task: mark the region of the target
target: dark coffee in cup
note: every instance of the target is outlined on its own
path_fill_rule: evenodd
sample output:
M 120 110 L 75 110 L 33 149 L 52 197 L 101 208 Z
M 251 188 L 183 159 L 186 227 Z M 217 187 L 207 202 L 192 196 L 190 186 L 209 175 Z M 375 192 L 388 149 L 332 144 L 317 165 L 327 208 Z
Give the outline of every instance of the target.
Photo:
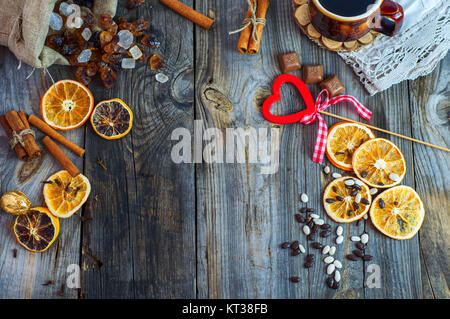
M 373 5 L 378 1 L 374 0 L 319 0 L 320 4 L 327 10 L 337 15 L 347 17 L 352 17 L 361 15 L 365 13 L 370 9 L 371 5 Z

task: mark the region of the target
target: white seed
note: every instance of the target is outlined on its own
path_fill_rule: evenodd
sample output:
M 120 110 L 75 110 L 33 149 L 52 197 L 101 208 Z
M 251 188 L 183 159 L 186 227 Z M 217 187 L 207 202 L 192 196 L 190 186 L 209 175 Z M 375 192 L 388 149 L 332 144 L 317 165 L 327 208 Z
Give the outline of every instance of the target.
M 308 198 L 307 194 L 303 193 L 301 194 L 301 198 L 300 198 L 303 203 L 307 203 L 308 202 Z
M 305 253 L 306 251 L 305 247 L 304 246 L 300 244 L 299 247 L 298 247 L 301 253 Z
M 336 251 L 336 247 L 335 246 L 331 246 L 331 247 L 329 251 L 329 255 L 331 255 L 331 256 L 335 254 Z
M 365 184 L 361 181 L 357 179 L 354 180 L 356 185 L 361 186 Z
M 368 219 L 368 214 L 366 214 L 362 217 L 366 220 Z
M 330 172 L 331 171 L 329 166 L 325 166 L 323 170 L 326 175 L 327 173 L 327 176 Z
M 378 193 L 378 189 L 376 188 L 371 188 L 370 190 L 370 194 L 373 195 L 377 194 Z
M 338 282 L 341 280 L 341 275 L 339 270 L 335 270 L 334 277 L 335 281 Z
M 392 181 L 396 182 L 400 181 L 400 177 L 399 175 L 394 173 L 391 173 L 390 172 L 389 177 Z
M 369 235 L 365 233 L 362 235 L 361 236 L 361 241 L 363 244 L 367 244 L 369 240 Z
M 356 203 L 360 203 L 362 197 L 360 193 L 358 193 L 355 197 L 355 201 Z
M 309 235 L 310 233 L 310 228 L 306 225 L 303 226 L 303 231 L 305 235 Z
M 325 258 L 324 261 L 326 264 L 330 264 L 333 263 L 334 259 L 334 257 L 330 256 L 329 256 Z
M 325 223 L 323 219 L 315 219 L 313 220 L 315 224 L 320 226 L 324 224 Z
M 336 230 L 336 234 L 337 236 L 341 236 L 343 233 L 343 228 L 342 226 L 338 226 Z
M 356 242 L 362 241 L 360 240 L 362 239 L 358 236 L 351 236 L 351 241 Z
M 336 239 L 336 244 L 341 244 L 342 243 L 344 238 L 343 238 L 342 234 L 340 237 L 339 235 Z
M 336 268 L 341 269 L 342 267 L 342 263 L 338 260 L 334 260 L 334 264 Z
M 344 184 L 348 186 L 352 186 L 355 185 L 355 181 L 352 179 L 348 179 L 344 181 Z
M 327 268 L 327 274 L 330 275 L 335 271 L 335 265 L 333 264 L 329 264 Z
M 318 219 L 321 217 L 319 215 L 315 214 L 310 214 L 310 217 L 314 219 Z
M 335 179 L 342 177 L 342 175 L 338 173 L 332 173 L 332 177 Z
M 326 245 L 322 250 L 322 254 L 327 254 L 330 250 L 331 247 L 328 245 Z

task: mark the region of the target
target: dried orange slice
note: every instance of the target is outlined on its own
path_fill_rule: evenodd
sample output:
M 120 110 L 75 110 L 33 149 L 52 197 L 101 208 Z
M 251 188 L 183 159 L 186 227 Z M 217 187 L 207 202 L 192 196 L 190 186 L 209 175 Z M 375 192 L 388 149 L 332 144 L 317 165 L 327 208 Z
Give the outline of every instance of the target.
M 386 190 L 377 196 L 374 201 L 369 213 L 373 224 L 380 232 L 392 238 L 400 240 L 409 239 L 415 236 L 419 230 L 423 222 L 425 214 L 423 203 L 419 196 L 411 187 L 400 185 Z
M 44 121 L 53 128 L 61 130 L 70 130 L 81 126 L 87 121 L 92 111 L 94 104 L 94 99 L 91 92 L 81 83 L 71 80 L 61 80 L 52 85 L 43 96 L 41 100 L 41 111 Z
M 405 176 L 406 170 L 406 163 L 403 155 L 399 148 L 395 144 L 388 140 L 381 138 L 375 138 L 363 143 L 354 153 L 352 162 L 354 171 L 359 178 L 372 187 L 381 188 L 388 188 L 399 184 Z
M 51 213 L 56 216 L 62 218 L 68 218 L 78 211 L 87 200 L 91 190 L 91 186 L 89 181 L 84 175 L 80 174 L 73 178 L 68 171 L 63 170 L 56 173 L 48 178 L 43 190 L 43 195 L 47 206 Z
M 337 222 L 344 223 L 349 223 L 357 220 L 363 217 L 368 212 L 371 202 L 371 196 L 369 187 L 360 180 L 356 178 L 346 176 L 344 177 L 338 178 L 329 183 L 324 192 L 323 199 L 323 204 L 326 212 L 330 218 Z
M 28 250 L 35 252 L 42 252 L 48 249 L 56 239 L 59 233 L 59 219 L 51 214 L 47 208 L 38 207 L 32 208 L 25 214 L 17 216 L 13 227 L 14 233 L 19 243 Z
M 368 140 L 376 137 L 370 129 L 363 125 L 350 122 L 341 122 L 333 125 L 328 134 L 326 149 L 326 154 L 331 163 L 335 166 L 346 171 L 353 171 L 352 162 L 353 152 L 362 144 Z
M 97 104 L 92 113 L 91 119 L 91 123 L 96 133 L 107 140 L 118 139 L 128 134 L 132 128 L 133 114 L 130 108 L 119 98 L 103 101 Z

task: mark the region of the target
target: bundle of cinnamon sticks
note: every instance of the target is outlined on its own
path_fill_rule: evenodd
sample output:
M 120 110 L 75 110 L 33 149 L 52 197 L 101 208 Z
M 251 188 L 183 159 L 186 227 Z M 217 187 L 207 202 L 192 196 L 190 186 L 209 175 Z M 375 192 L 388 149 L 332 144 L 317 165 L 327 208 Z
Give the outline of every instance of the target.
M 11 141 L 13 147 L 19 159 L 26 161 L 30 161 L 41 156 L 40 149 L 35 140 L 34 134 L 30 128 L 30 124 L 42 132 L 47 135 L 42 139 L 42 143 L 46 148 L 63 167 L 73 176 L 77 176 L 80 172 L 70 159 L 66 155 L 63 151 L 51 138 L 55 140 L 76 154 L 81 157 L 85 154 L 85 150 L 67 139 L 64 136 L 57 132 L 46 123 L 34 115 L 30 115 L 28 119 L 24 111 L 11 111 L 5 115 L 0 116 L 0 123 L 4 130 L 7 136 Z
M 261 21 L 265 21 L 266 15 L 270 2 L 270 0 L 250 0 L 250 4 L 244 21 L 249 21 L 253 20 L 253 12 L 255 12 L 256 21 L 249 23 L 243 23 L 248 25 L 241 33 L 237 48 L 240 53 L 245 54 L 249 54 L 253 55 L 258 53 L 260 46 L 263 31 L 265 24 Z

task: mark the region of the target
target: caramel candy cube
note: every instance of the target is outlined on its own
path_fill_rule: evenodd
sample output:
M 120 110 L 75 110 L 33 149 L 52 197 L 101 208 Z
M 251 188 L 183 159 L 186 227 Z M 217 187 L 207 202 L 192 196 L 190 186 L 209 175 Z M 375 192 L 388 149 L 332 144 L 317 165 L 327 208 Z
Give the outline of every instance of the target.
M 303 67 L 303 79 L 304 83 L 309 84 L 317 84 L 323 81 L 323 65 L 309 65 Z
M 339 79 L 336 75 L 333 75 L 320 83 L 320 87 L 323 89 L 327 89 L 328 90 L 330 98 L 335 97 L 341 94 L 346 90 L 345 88 Z
M 290 52 L 292 53 L 282 54 L 278 55 L 278 59 L 280 67 L 282 73 L 288 73 L 301 68 L 301 65 L 298 56 L 296 52 Z

